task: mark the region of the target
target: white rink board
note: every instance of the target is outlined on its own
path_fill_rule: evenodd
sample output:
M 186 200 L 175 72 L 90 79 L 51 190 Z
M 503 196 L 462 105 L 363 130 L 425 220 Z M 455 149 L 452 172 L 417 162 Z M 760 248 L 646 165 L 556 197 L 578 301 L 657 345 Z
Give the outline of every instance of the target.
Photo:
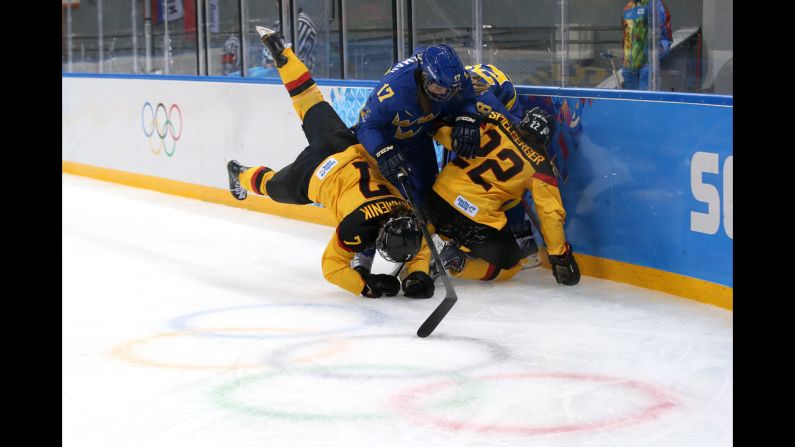
M 121 75 L 67 75 L 62 76 L 62 156 L 64 171 L 229 205 L 229 195 L 220 194 L 229 187 L 225 166 L 228 160 L 236 159 L 247 165 L 263 164 L 278 170 L 293 161 L 307 143 L 287 93 L 277 80 L 249 80 L 220 78 L 129 76 Z M 576 212 L 569 216 L 567 235 L 574 244 L 585 240 L 578 261 L 583 274 L 639 285 L 732 309 L 732 288 L 703 280 L 671 265 L 671 256 L 657 256 L 627 263 L 622 254 L 631 253 L 640 245 L 632 243 L 608 256 L 594 256 L 605 249 L 598 240 L 591 240 L 587 228 L 598 227 L 618 216 L 603 209 L 601 213 L 578 218 Z M 372 87 L 368 82 L 335 81 L 319 87 L 325 98 L 348 126 L 355 123 Z M 246 201 L 245 208 L 331 225 L 330 214 L 318 215 L 318 208 L 278 207 L 274 201 Z M 593 117 L 602 116 L 601 125 L 592 126 L 582 141 L 610 141 L 621 132 L 611 130 L 603 118 L 617 112 L 608 106 Z M 692 212 L 685 197 L 683 203 L 668 212 L 682 219 L 680 230 L 691 233 L 687 222 Z M 581 194 L 570 188 L 584 188 L 587 184 L 571 182 L 564 203 L 574 211 Z M 595 184 L 590 160 L 580 159 L 581 171 L 573 177 Z M 657 220 L 629 223 L 632 228 L 656 228 Z M 638 203 L 651 210 L 674 203 L 664 201 Z M 682 171 L 679 176 L 680 188 L 690 183 L 690 173 Z M 649 259 L 669 261 L 662 270 L 649 264 Z M 592 145 L 581 154 L 604 150 L 600 145 Z M 657 175 L 653 170 L 645 173 L 643 177 L 653 178 Z M 677 246 L 679 239 L 675 237 L 666 247 Z M 711 252 L 690 249 L 682 253 L 702 253 Z M 583 197 L 589 201 L 594 196 L 588 192 Z M 641 215 L 621 212 L 623 217 Z M 647 167 L 656 166 L 655 162 L 643 163 Z M 613 165 L 601 163 L 599 170 Z M 153 133 L 161 130 L 162 139 Z M 646 186 L 634 185 L 643 190 Z
M 245 163 L 281 167 L 291 162 L 307 144 L 298 118 L 283 85 L 166 80 L 62 77 L 62 160 L 219 188 L 228 188 L 225 165 L 228 160 L 237 159 Z M 158 124 L 166 136 L 162 142 L 155 131 L 152 137 L 145 136 L 152 126 L 152 112 L 161 102 L 165 110 L 159 111 Z M 173 131 L 166 126 L 164 115 L 171 108 Z M 171 107 L 176 104 L 181 113 L 182 129 L 179 128 L 179 113 Z M 331 87 L 319 87 L 328 99 Z M 146 103 L 152 104 L 147 111 Z

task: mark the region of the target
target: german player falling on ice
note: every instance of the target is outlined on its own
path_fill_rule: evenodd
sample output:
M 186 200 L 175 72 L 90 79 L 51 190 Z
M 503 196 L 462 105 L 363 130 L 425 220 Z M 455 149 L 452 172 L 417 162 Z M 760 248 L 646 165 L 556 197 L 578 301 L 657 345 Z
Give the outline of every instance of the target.
M 322 256 L 322 272 L 328 281 L 352 293 L 372 298 L 396 295 L 402 287 L 405 296 L 413 298 L 430 298 L 434 292 L 433 279 L 428 275 L 430 251 L 424 241 L 416 219 L 410 206 L 395 187 L 382 177 L 374 161 L 322 95 L 305 64 L 283 43 L 281 33 L 262 27 L 256 27 L 263 42 L 273 57 L 280 76 L 301 121 L 309 145 L 300 153 L 295 161 L 277 172 L 266 166 L 247 167 L 234 160 L 227 164 L 231 193 L 237 200 L 245 200 L 248 191 L 288 204 L 319 203 L 331 210 L 337 223 L 336 229 Z M 407 276 L 402 280 L 387 274 L 372 274 L 367 270 L 353 268 L 350 263 L 355 254 L 374 246 L 387 261 L 406 262 Z
M 510 77 L 493 64 L 479 64 L 464 67 L 469 74 L 477 98 L 476 109 L 481 114 L 481 118 L 487 118 L 492 111 L 498 112 L 510 120 L 516 129 L 521 132 L 534 134 L 543 139 L 541 143 L 547 151 L 555 135 L 556 119 L 538 107 L 526 110 L 522 102 L 518 100 L 517 91 Z M 530 215 L 534 211 L 524 208 L 530 201 L 530 194 L 527 190 L 522 199 L 512 208 L 505 211 L 509 227 L 515 238 L 522 252 L 522 258 L 527 257 L 522 262 L 522 268 L 531 268 L 540 264 L 540 260 L 537 254 L 538 246 L 534 238 L 532 221 L 538 222 L 538 218 Z M 521 127 L 528 125 L 535 124 L 539 121 L 528 121 L 523 119 L 526 114 L 543 114 L 546 122 L 540 121 L 543 126 L 535 129 Z M 525 219 L 525 215 L 530 216 L 530 220 Z M 448 154 L 452 159 L 455 154 Z M 545 130 L 547 135 L 541 135 Z
M 580 281 L 580 271 L 564 231 L 566 214 L 558 188 L 557 171 L 546 150 L 546 137 L 550 135 L 551 117 L 540 110 L 532 109 L 525 114 L 519 126 L 515 126 L 506 116 L 494 111 L 481 120 L 482 144 L 473 157 L 457 157 L 443 168 L 426 199 L 426 211 L 437 233 L 452 240 L 446 243 L 440 254 L 444 267 L 452 276 L 463 279 L 508 280 L 522 269 L 522 253 L 507 224 L 505 212 L 521 200 L 526 190 L 530 189 L 540 222 L 540 230 L 546 243 L 553 274 L 558 284 L 575 285 Z M 432 137 L 447 149 L 451 149 L 451 126 L 440 126 Z

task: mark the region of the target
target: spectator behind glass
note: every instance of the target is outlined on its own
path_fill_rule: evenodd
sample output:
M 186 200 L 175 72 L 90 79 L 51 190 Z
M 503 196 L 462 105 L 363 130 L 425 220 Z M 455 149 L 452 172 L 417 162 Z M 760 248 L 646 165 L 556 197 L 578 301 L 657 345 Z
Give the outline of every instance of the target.
M 304 63 L 310 72 L 315 69 L 315 45 L 317 30 L 310 17 L 299 7 L 297 16 L 296 41 L 293 48 L 295 53 Z M 241 77 L 240 56 L 240 40 L 233 35 L 225 43 L 223 49 L 223 75 L 237 77 Z M 246 70 L 246 77 L 271 78 L 280 78 L 272 57 L 266 48 L 263 47 L 261 67 L 253 67 Z M 273 29 L 277 31 L 282 30 L 278 19 L 274 24 Z M 278 1 L 275 4 L 278 11 Z
M 279 74 L 272 57 L 266 48 L 263 48 L 262 53 L 262 61 L 260 67 L 253 67 L 247 71 L 247 77 L 272 78 L 279 78 Z
M 222 75 L 233 75 L 234 72 L 238 72 L 238 77 L 241 68 L 240 63 L 240 42 L 237 36 L 231 36 L 224 42 L 222 53 Z
M 648 90 L 649 78 L 649 50 L 651 31 L 652 12 L 649 7 L 650 3 L 655 4 L 658 9 L 657 14 L 657 20 L 660 25 L 659 33 L 660 43 L 658 50 L 659 59 L 662 60 L 669 52 L 672 42 L 672 34 L 670 20 L 670 13 L 667 6 L 663 0 L 630 0 L 624 8 L 622 19 L 624 55 L 624 64 L 621 72 L 623 79 L 623 88 L 634 90 Z
M 272 57 L 266 48 L 263 48 L 261 55 L 262 56 L 261 65 L 262 66 L 249 68 L 246 72 L 246 77 L 263 78 L 279 78 L 278 70 L 275 66 L 275 63 Z M 227 74 L 227 76 L 236 77 L 240 77 L 242 73 L 238 70 Z
M 296 41 L 293 45 L 293 50 L 308 68 L 310 72 L 315 69 L 316 62 L 315 51 L 315 45 L 317 33 L 317 29 L 308 14 L 303 11 L 303 8 L 299 7 L 298 9 L 296 33 Z M 277 20 L 272 28 L 276 31 L 281 31 L 280 21 Z

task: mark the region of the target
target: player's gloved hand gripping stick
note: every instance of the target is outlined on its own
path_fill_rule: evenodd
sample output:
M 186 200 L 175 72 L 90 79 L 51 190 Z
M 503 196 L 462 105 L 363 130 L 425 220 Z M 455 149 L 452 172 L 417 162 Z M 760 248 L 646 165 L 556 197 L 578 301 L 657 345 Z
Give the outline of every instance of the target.
M 376 153 L 376 159 L 379 169 L 384 177 L 393 184 L 397 184 L 397 178 L 400 171 L 406 169 L 406 160 L 399 148 L 396 144 L 390 144 L 380 148 Z
M 446 294 L 443 300 L 419 328 L 417 334 L 419 337 L 424 338 L 430 335 L 450 310 L 458 299 L 454 289 L 450 281 L 434 243 L 429 232 L 422 212 L 415 202 L 413 189 L 407 180 L 409 175 L 403 167 L 396 175 L 406 194 L 406 197 L 409 203 L 414 210 L 421 230 L 435 262 L 439 270 L 445 288 Z
M 480 119 L 477 117 L 466 115 L 456 117 L 451 133 L 452 143 L 452 150 L 462 157 L 469 158 L 477 156 L 480 149 Z

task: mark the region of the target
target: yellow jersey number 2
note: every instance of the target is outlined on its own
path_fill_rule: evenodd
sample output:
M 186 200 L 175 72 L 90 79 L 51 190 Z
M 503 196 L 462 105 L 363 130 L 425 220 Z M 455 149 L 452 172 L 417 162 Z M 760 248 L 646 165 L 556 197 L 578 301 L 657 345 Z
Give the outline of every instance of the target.
M 490 141 L 486 144 L 482 146 L 480 157 L 476 158 L 481 163 L 475 163 L 475 167 L 471 169 L 467 172 L 468 177 L 476 184 L 480 185 L 485 191 L 489 191 L 493 185 L 486 181 L 483 177 L 484 173 L 491 171 L 497 181 L 501 182 L 505 182 L 522 172 L 524 165 L 524 160 L 513 150 L 509 148 L 504 148 L 496 154 L 497 158 L 503 161 L 510 161 L 511 165 L 507 170 L 504 170 L 497 161 L 491 158 L 486 158 L 493 150 L 500 146 L 501 140 L 500 134 L 496 130 L 492 129 L 484 134 L 489 137 Z M 462 169 L 467 169 L 473 164 L 460 157 L 456 157 L 451 163 Z

